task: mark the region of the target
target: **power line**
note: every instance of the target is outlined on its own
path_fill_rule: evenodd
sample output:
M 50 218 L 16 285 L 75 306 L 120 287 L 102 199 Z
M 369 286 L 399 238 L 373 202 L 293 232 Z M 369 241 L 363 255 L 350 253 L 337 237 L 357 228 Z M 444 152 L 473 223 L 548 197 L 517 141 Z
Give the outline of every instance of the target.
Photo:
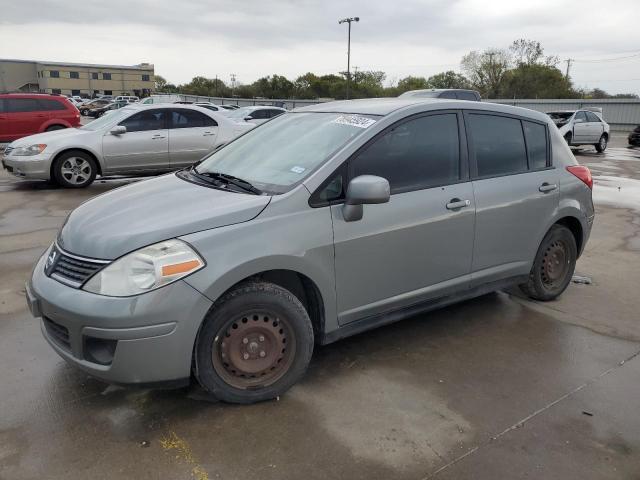
M 619 57 L 604 59 L 574 59 L 573 61 L 581 63 L 599 63 L 616 61 L 629 59 L 632 58 L 640 57 L 640 52 L 637 52 L 637 53 L 630 55 Z

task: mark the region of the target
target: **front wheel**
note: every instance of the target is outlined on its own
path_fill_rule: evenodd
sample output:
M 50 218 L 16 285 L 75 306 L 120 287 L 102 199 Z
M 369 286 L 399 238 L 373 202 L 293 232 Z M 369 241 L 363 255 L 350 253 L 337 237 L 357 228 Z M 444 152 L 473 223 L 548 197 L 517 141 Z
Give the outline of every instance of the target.
M 595 144 L 596 151 L 599 153 L 603 153 L 606 149 L 608 144 L 608 140 L 606 135 L 603 134 L 600 138 L 597 144 Z
M 547 233 L 539 247 L 527 283 L 520 285 L 523 292 L 533 299 L 543 301 L 553 300 L 564 292 L 572 278 L 575 268 L 577 257 L 577 248 L 575 239 L 572 233 L 567 227 L 560 225 L 554 225 Z
M 81 151 L 70 151 L 63 154 L 55 160 L 53 168 L 53 176 L 56 182 L 63 187 L 72 188 L 81 188 L 86 187 L 94 181 L 97 173 L 97 167 L 94 159 L 86 153 Z
M 304 375 L 312 355 L 314 340 L 312 325 L 304 306 L 291 292 L 277 285 L 264 282 L 250 282 L 241 285 L 223 296 L 214 306 L 207 316 L 196 340 L 195 355 L 195 375 L 202 387 L 217 398 L 226 402 L 246 404 L 272 399 L 284 393 Z

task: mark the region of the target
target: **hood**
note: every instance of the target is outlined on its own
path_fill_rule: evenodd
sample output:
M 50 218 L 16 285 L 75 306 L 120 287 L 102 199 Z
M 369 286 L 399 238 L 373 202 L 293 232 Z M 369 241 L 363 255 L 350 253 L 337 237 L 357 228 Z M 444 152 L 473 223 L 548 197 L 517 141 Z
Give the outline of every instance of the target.
M 223 191 L 194 184 L 181 179 L 173 173 L 116 189 L 85 202 L 70 214 L 58 237 L 59 244 L 64 250 L 77 255 L 102 259 L 114 259 L 139 248 L 164 240 L 200 231 L 248 221 L 256 217 L 268 204 L 271 197 Z
M 45 144 L 66 138 L 80 135 L 84 135 L 88 133 L 95 133 L 87 130 L 82 130 L 75 128 L 64 128 L 66 129 L 55 130 L 27 136 L 17 140 L 13 141 L 10 145 L 12 148 L 44 143 Z

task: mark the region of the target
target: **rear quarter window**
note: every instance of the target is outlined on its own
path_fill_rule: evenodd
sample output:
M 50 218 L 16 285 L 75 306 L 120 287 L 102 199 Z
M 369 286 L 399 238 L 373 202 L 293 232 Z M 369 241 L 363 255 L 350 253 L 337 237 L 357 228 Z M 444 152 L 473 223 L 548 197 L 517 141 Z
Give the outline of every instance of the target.
M 548 167 L 547 131 L 545 126 L 537 123 L 526 121 L 522 121 L 523 128 L 525 135 L 529 164 L 529 168 L 532 170 L 542 169 Z
M 41 110 L 45 111 L 66 110 L 66 106 L 60 101 L 49 99 L 38 99 L 38 103 L 40 104 Z

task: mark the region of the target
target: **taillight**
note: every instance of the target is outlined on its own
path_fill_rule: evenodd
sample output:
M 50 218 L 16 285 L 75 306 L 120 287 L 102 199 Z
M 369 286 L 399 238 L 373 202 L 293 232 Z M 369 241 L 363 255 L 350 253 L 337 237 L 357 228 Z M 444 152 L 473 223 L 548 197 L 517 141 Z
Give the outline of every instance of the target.
M 581 165 L 576 165 L 572 166 L 569 166 L 565 169 L 581 180 L 586 185 L 591 189 L 593 188 L 593 179 L 590 171 L 588 167 Z

